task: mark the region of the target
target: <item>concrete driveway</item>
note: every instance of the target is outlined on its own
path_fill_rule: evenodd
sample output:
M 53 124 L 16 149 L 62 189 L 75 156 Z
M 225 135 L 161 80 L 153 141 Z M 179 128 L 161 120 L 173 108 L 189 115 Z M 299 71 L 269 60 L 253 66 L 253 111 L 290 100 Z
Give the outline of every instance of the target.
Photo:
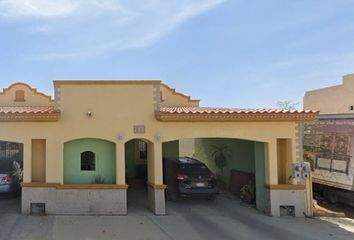
M 316 239 L 320 240 L 331 239 L 354 239 L 354 221 L 347 219 L 329 219 L 323 220 L 287 217 L 273 218 L 266 216 L 252 208 L 240 204 L 239 201 L 227 195 L 221 195 L 215 202 L 199 199 L 186 199 L 176 203 L 167 201 L 168 216 L 155 216 L 146 209 L 145 196 L 130 194 L 129 199 L 128 216 L 28 216 L 19 214 L 19 199 L 0 199 L 0 239 L 8 240 L 17 239 L 51 239 L 55 240 L 64 239 L 86 240 L 97 239 L 103 240 L 108 239 L 149 239 L 153 240 L 178 239 L 188 240 L 217 239 L 294 239 Z

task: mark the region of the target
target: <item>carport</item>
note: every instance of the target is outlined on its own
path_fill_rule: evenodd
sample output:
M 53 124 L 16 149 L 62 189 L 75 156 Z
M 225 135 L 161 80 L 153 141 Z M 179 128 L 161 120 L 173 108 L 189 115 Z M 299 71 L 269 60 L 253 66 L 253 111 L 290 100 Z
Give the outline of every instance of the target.
M 219 179 L 219 187 L 223 191 L 230 191 L 235 195 L 240 197 L 240 189 L 246 185 L 248 185 L 255 187 L 255 201 L 257 209 L 265 212 L 265 194 L 264 190 L 265 180 L 265 160 L 264 143 L 246 140 L 227 138 L 193 138 L 189 139 L 182 139 L 166 142 L 163 143 L 163 157 L 167 158 L 190 157 L 198 160 L 204 163 Z M 224 166 L 218 166 L 215 160 L 215 155 L 221 152 L 225 157 L 225 162 Z
M 20 212 L 20 207 L 21 205 L 19 200 L 21 191 L 20 183 L 22 182 L 23 154 L 23 144 L 9 141 L 0 141 L 0 200 L 11 209 L 16 209 Z

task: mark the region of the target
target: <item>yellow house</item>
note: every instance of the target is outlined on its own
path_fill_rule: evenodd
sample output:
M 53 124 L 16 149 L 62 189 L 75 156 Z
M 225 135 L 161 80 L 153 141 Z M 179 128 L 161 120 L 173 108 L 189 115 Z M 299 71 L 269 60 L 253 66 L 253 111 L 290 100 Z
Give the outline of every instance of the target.
M 177 92 L 160 81 L 54 81 L 55 94 L 54 99 L 23 83 L 16 83 L 3 90 L 0 94 L 0 140 L 19 144 L 23 160 L 22 213 L 30 213 L 32 207 L 39 203 L 45 205 L 45 212 L 53 214 L 105 214 L 122 215 L 127 214 L 127 189 L 135 185 L 130 179 L 146 171 L 147 175 L 147 200 L 150 208 L 157 216 L 166 214 L 163 172 L 163 157 L 179 156 L 193 156 L 203 161 L 213 169 L 216 169 L 208 152 L 208 145 L 227 143 L 232 153 L 224 179 L 228 184 L 231 170 L 248 171 L 255 175 L 256 197 L 257 208 L 273 216 L 279 216 L 281 206 L 294 206 L 296 215 L 301 216 L 305 206 L 304 187 L 288 180 L 291 175 L 291 164 L 302 161 L 300 150 L 301 124 L 305 121 L 313 121 L 316 117 L 318 112 L 306 111 L 291 111 L 268 109 L 209 108 L 199 106 L 199 101 Z

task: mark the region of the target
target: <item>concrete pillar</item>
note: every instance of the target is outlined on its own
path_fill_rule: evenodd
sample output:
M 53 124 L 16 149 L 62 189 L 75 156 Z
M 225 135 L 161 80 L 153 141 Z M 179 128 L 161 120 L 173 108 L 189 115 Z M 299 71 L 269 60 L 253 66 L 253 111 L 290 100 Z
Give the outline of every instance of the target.
M 125 174 L 125 145 L 123 142 L 119 142 L 117 143 L 116 144 L 116 184 L 123 185 L 127 184 L 126 183 Z
M 278 173 L 277 154 L 277 143 L 276 139 L 273 139 L 266 144 L 266 162 L 265 160 L 266 168 L 266 184 L 269 185 L 277 185 L 278 183 Z
M 123 141 L 119 141 L 121 142 L 116 143 L 116 184 L 119 185 L 125 186 L 126 182 L 125 175 L 125 144 Z M 119 200 L 120 204 L 119 211 L 120 214 L 125 215 L 127 214 L 127 189 L 123 187 L 122 188 L 118 190 L 118 189 L 114 191 L 119 191 Z
M 32 169 L 32 156 L 31 147 L 32 149 L 31 143 L 31 139 L 25 139 L 27 140 L 23 142 L 23 182 L 28 183 L 30 183 L 32 180 L 32 175 L 31 177 Z
M 162 143 L 159 141 L 154 143 L 154 152 L 153 150 L 154 155 L 153 159 L 154 165 L 154 184 L 161 185 L 163 184 L 163 170 L 162 151 Z
M 163 173 L 162 150 L 162 144 L 159 140 L 154 143 L 149 143 L 148 152 L 148 195 L 149 207 L 152 212 L 157 215 L 166 215 L 165 202 L 165 187 L 163 184 Z
M 155 163 L 154 156 L 155 156 L 154 151 L 154 143 L 148 142 L 148 147 L 147 151 L 148 155 L 147 160 L 147 179 L 148 183 L 153 184 L 155 181 L 155 166 L 154 168 Z

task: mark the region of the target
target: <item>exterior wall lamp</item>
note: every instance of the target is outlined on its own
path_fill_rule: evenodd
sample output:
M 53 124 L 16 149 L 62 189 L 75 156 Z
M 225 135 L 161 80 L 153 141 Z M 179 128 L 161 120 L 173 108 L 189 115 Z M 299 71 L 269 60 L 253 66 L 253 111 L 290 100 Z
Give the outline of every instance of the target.
M 155 136 L 155 140 L 159 142 L 161 141 L 161 136 L 158 132 Z
M 117 137 L 119 141 L 120 139 L 120 141 L 123 140 L 124 137 L 122 133 L 118 133 Z

